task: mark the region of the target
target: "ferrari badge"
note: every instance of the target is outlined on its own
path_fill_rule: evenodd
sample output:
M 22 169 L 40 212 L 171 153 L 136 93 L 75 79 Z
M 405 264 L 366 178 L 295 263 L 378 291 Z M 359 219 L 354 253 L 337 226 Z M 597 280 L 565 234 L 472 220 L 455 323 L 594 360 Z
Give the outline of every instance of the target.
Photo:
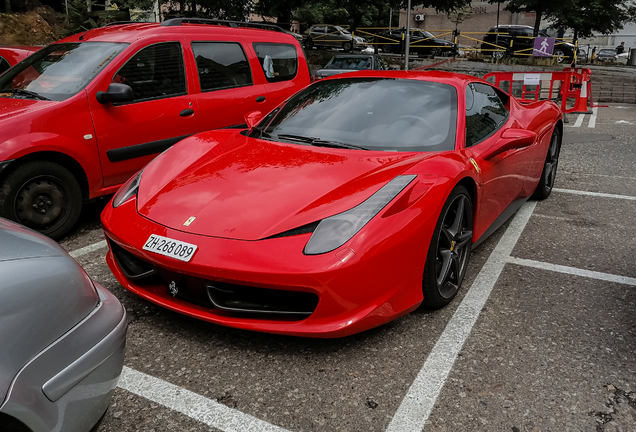
M 191 225 L 194 221 L 197 218 L 193 216 L 192 216 L 186 220 L 183 224 L 183 225 L 187 227 Z
M 177 295 L 178 291 L 178 287 L 175 281 L 171 281 L 168 287 L 170 294 L 174 297 Z
M 470 161 L 474 167 L 477 173 L 480 173 L 481 171 L 476 161 L 472 158 L 470 158 Z

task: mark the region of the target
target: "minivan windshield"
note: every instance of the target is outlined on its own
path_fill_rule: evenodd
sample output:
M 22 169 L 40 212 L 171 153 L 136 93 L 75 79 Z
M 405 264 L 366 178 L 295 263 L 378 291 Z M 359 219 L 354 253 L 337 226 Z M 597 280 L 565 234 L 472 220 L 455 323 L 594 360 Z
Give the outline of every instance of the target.
M 92 79 L 111 61 L 129 45 L 124 43 L 94 42 L 83 42 L 81 43 L 63 43 L 50 45 L 36 52 L 17 65 L 0 76 L 0 97 L 7 98 L 37 99 L 61 101 L 69 98 L 85 88 Z
M 260 124 L 257 133 L 263 138 L 315 146 L 385 151 L 441 151 L 454 150 L 457 122 L 457 93 L 454 86 L 433 82 L 405 79 L 377 78 L 343 78 L 326 80 L 315 83 L 293 96 L 277 113 L 269 123 L 267 118 Z

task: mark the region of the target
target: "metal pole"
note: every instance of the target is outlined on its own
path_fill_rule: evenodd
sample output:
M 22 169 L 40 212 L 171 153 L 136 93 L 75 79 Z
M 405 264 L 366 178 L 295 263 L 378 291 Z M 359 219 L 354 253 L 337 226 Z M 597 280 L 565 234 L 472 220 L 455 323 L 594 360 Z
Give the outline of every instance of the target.
M 406 23 L 405 46 L 405 65 L 404 70 L 409 71 L 409 62 L 410 28 L 410 16 L 411 4 L 411 0 L 408 0 L 406 19 Z

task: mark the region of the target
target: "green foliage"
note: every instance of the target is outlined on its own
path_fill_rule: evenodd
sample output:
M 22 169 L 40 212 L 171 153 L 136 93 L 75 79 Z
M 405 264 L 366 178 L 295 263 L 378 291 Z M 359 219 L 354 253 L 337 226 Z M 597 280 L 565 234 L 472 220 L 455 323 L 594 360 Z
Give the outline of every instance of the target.
M 96 20 L 90 15 L 92 15 L 88 10 L 88 5 L 86 0 L 68 0 L 68 20 L 69 24 L 68 29 L 68 35 L 90 30 L 99 26 Z M 94 5 L 92 1 L 89 4 Z
M 454 9 L 445 13 L 450 21 L 455 24 L 455 28 L 457 29 L 458 25 L 463 22 L 471 16 L 472 11 L 471 6 L 467 5 L 460 8 Z
M 636 21 L 636 6 L 631 1 L 619 0 L 563 0 L 554 9 L 549 11 L 546 15 L 554 22 L 552 27 L 559 28 L 570 28 L 574 30 L 577 37 L 589 37 L 596 33 L 609 34 L 621 29 L 625 23 Z

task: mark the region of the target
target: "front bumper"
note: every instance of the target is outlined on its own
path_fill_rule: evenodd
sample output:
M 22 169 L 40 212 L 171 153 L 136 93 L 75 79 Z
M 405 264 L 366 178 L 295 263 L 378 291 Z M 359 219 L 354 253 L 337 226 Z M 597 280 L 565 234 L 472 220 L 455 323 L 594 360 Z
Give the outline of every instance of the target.
M 118 381 L 123 365 L 127 325 L 125 311 L 117 299 L 107 290 L 96 284 L 100 302 L 93 312 L 63 336 L 37 355 L 21 369 L 14 379 L 9 393 L 0 411 L 19 420 L 35 432 L 62 430 L 66 432 L 86 432 L 94 426 L 106 410 Z
M 421 283 L 424 261 L 436 219 L 432 215 L 429 221 L 416 225 L 420 232 L 414 234 L 408 222 L 414 216 L 407 211 L 393 215 L 391 223 L 369 224 L 347 244 L 330 253 L 309 256 L 301 254 L 310 234 L 256 241 L 243 241 L 197 235 L 165 227 L 138 215 L 133 200 L 114 209 L 108 205 L 101 216 L 110 249 L 106 260 L 114 275 L 124 287 L 146 299 L 163 307 L 195 318 L 222 325 L 250 330 L 299 336 L 322 337 L 341 337 L 375 327 L 414 310 L 422 301 Z M 318 300 L 314 310 L 309 315 L 244 313 L 226 310 L 205 303 L 206 293 L 180 298 L 180 294 L 170 295 L 169 286 L 173 283 L 178 288 L 182 280 L 192 280 L 191 285 L 205 286 L 205 282 L 237 285 L 262 290 L 288 291 L 291 295 L 315 295 Z M 197 245 L 198 249 L 189 263 L 142 250 L 151 233 Z M 128 277 L 114 258 L 113 247 L 121 248 L 164 277 L 142 279 Z

